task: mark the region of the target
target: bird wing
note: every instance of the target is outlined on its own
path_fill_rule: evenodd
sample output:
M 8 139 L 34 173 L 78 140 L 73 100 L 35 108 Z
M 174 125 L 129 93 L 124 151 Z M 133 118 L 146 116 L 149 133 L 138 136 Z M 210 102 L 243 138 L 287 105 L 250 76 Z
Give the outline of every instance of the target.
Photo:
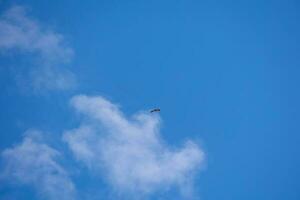
M 158 108 L 151 110 L 150 113 L 155 112 L 159 112 L 161 110 Z

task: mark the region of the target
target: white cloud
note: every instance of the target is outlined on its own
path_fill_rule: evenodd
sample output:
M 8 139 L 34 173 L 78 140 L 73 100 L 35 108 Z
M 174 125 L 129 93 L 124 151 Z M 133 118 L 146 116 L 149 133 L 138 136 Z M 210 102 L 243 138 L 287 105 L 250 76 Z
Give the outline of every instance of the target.
M 56 150 L 43 143 L 41 139 L 41 134 L 37 131 L 28 131 L 22 143 L 12 148 L 4 150 L 1 155 L 4 162 L 4 169 L 0 176 L 10 181 L 35 187 L 42 199 L 57 200 L 55 199 L 69 200 L 74 199 L 75 191 L 74 186 L 67 173 L 62 166 L 58 164 L 56 160 L 60 157 L 60 153 Z
M 192 186 L 192 180 L 195 173 L 202 165 L 204 158 L 204 153 L 196 144 L 191 141 L 187 141 L 183 147 L 179 149 L 170 148 L 161 140 L 159 129 L 160 120 L 159 115 L 142 112 L 135 115 L 131 119 L 126 118 L 116 105 L 101 97 L 91 97 L 83 95 L 77 95 L 70 101 L 78 112 L 84 114 L 85 119 L 79 128 L 65 132 L 62 139 L 67 142 L 76 159 L 80 161 L 93 171 L 100 172 L 104 175 L 106 179 L 114 188 L 121 192 L 127 192 L 135 194 L 150 194 L 157 191 L 165 190 L 176 185 L 183 192 Z
M 62 90 L 74 87 L 75 83 L 75 77 L 70 71 L 65 68 L 65 64 L 72 60 L 73 54 L 73 50 L 64 43 L 64 39 L 62 35 L 50 30 L 44 28 L 35 20 L 28 16 L 24 7 L 18 6 L 14 6 L 5 12 L 0 18 L 0 51 L 5 52 L 10 51 L 22 53 L 30 53 L 36 57 L 35 66 L 29 69 L 29 75 L 32 80 L 31 86 L 36 90 L 53 89 L 58 89 Z

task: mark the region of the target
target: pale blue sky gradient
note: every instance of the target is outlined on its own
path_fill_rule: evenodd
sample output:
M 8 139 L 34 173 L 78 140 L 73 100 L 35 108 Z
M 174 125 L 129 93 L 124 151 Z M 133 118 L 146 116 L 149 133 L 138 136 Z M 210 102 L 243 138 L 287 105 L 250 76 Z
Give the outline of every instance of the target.
M 76 88 L 68 91 L 51 91 L 40 94 L 31 93 L 18 87 L 15 80 L 15 66 L 27 66 L 27 55 L 1 54 L 0 61 L 0 122 L 1 126 L 0 151 L 22 141 L 22 133 L 30 128 L 36 128 L 50 133 L 53 146 L 64 149 L 55 140 L 60 138 L 62 131 L 73 128 L 79 122 L 69 104 L 69 99 L 75 94 L 101 95 L 121 105 L 121 109 L 128 115 L 155 107 L 161 107 L 161 117 L 163 121 L 161 135 L 170 146 L 180 146 L 186 139 L 191 138 L 200 144 L 207 156 L 205 167 L 196 177 L 196 190 L 202 200 L 283 200 L 300 200 L 300 160 L 299 156 L 300 128 L 300 95 L 299 91 L 300 53 L 300 6 L 298 1 L 261 1 L 257 0 L 251 1 L 172 1 L 168 0 L 138 1 L 105 1 L 53 0 L 49 2 L 33 0 L 0 1 L 1 12 L 15 4 L 29 7 L 29 15 L 44 25 L 62 34 L 66 42 L 74 51 L 74 57 L 68 68 L 77 76 L 78 84 Z M 96 191 L 103 198 L 109 188 L 103 183 L 88 175 L 76 177 L 75 181 L 83 191 Z M 23 187 L 0 186 L 0 197 L 14 193 L 18 197 L 25 195 L 26 199 L 37 199 L 31 188 Z M 170 193 L 163 199 L 171 199 Z M 160 199 L 154 195 L 151 199 Z

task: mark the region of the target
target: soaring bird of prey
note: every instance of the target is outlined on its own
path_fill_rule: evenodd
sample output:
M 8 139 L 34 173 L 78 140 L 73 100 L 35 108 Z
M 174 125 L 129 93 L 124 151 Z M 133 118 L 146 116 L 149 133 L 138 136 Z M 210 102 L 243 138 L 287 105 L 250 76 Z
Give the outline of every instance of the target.
M 156 112 L 160 112 L 160 108 L 156 108 L 154 109 L 153 109 L 149 112 L 151 113 Z

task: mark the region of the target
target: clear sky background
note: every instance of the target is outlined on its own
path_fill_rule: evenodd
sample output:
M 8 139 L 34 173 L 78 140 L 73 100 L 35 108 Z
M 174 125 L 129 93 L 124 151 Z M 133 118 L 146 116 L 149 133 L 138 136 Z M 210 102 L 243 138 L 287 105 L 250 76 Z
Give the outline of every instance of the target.
M 0 150 L 4 151 L 21 143 L 27 129 L 37 129 L 45 132 L 48 144 L 63 152 L 67 171 L 72 171 L 70 175 L 79 193 L 96 194 L 91 197 L 85 196 L 80 199 L 111 199 L 110 188 L 101 177 L 88 172 L 86 168 L 79 164 L 80 176 L 72 163 L 76 163 L 66 145 L 59 141 L 64 131 L 76 128 L 80 125 L 79 117 L 69 103 L 72 97 L 81 94 L 93 96 L 98 95 L 118 104 L 127 117 L 139 111 L 160 107 L 161 127 L 160 136 L 170 149 L 181 148 L 186 140 L 193 140 L 205 154 L 205 160 L 201 165 L 201 169 L 194 174 L 194 199 L 211 200 L 219 199 L 226 200 L 296 200 L 300 199 L 300 159 L 299 155 L 300 133 L 300 95 L 299 91 L 300 81 L 300 5 L 298 1 L 256 1 L 195 1 L 189 0 L 171 1 L 167 0 L 137 1 L 99 1 L 59 0 L 45 1 L 29 0 L 15 1 L 1 0 L 0 5 L 1 14 L 15 5 L 26 6 L 27 16 L 46 29 L 58 33 L 63 37 L 64 45 L 73 50 L 70 62 L 61 64 L 54 61 L 58 68 L 68 69 L 76 79 L 76 84 L 70 88 L 43 87 L 31 89 L 28 72 L 46 61 L 37 61 L 36 55 L 27 46 L 24 52 L 0 46 L 0 109 L 0 121 L 1 127 Z M 27 184 L 11 183 L 5 179 L 0 185 L 0 199 L 41 199 L 34 188 Z M 152 199 L 186 199 L 180 195 L 173 196 L 172 189 L 142 197 Z

